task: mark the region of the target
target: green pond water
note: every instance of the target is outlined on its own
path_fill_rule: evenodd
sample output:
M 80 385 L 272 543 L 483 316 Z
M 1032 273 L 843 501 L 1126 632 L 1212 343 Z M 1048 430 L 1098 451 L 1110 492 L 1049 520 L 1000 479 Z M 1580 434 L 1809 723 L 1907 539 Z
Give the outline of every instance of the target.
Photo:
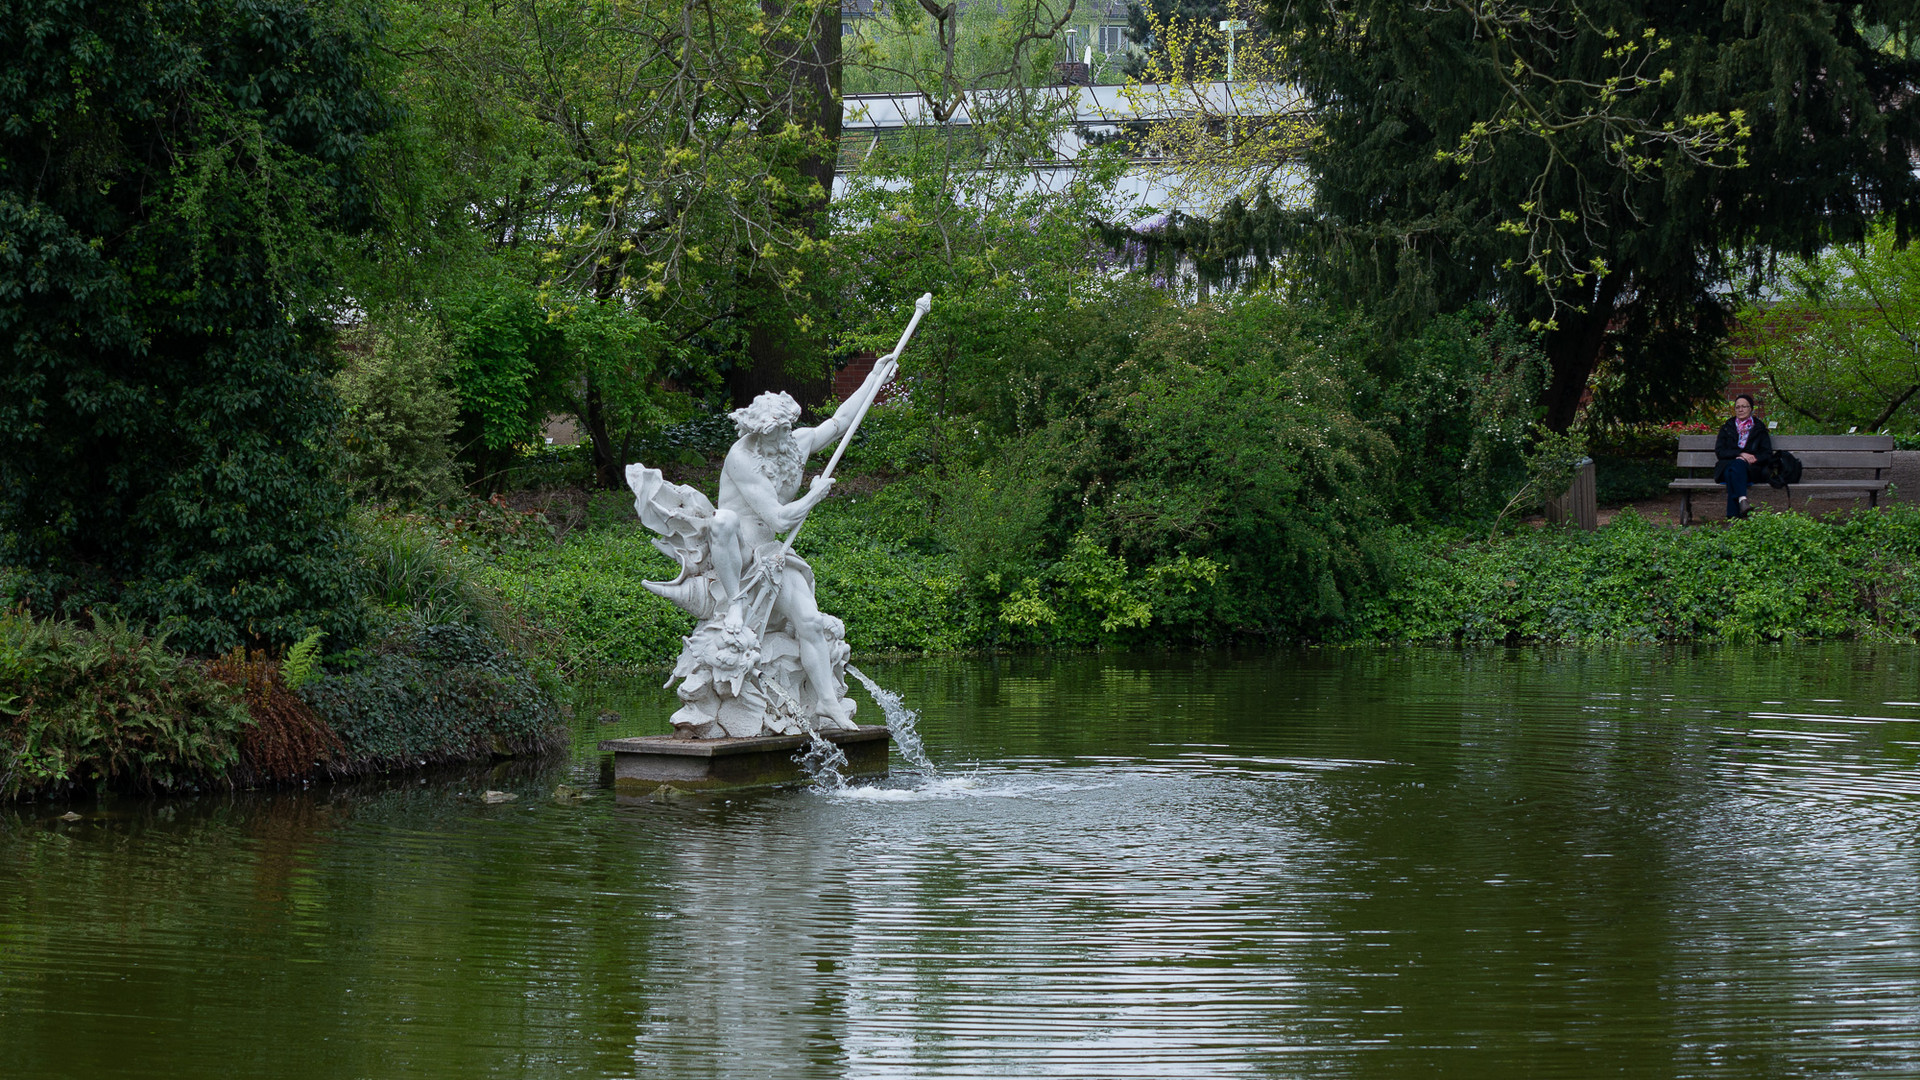
M 0 1077 L 938 1077 L 1805 1076 L 1920 1075 L 1920 649 L 1842 646 L 1745 650 L 1315 651 L 1262 656 L 921 662 L 867 666 L 913 707 L 937 770 L 832 794 L 800 790 L 626 804 L 600 785 L 599 738 L 661 730 L 670 698 L 647 685 L 602 687 L 583 701 L 571 759 L 289 792 L 0 809 Z M 561 782 L 589 789 L 579 803 L 550 797 Z M 517 802 L 483 804 L 488 787 L 517 793 Z

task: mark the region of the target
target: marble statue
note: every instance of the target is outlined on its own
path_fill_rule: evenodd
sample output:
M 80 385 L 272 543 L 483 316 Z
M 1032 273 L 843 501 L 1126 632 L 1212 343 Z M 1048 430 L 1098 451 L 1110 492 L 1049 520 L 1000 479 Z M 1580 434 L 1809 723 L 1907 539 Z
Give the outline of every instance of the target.
M 930 305 L 931 296 L 923 296 L 897 348 L 879 359 L 860 389 L 819 426 L 796 428 L 802 409 L 787 393 L 766 393 L 730 415 L 738 434 L 721 470 L 717 505 L 693 487 L 666 482 L 659 470 L 632 463 L 625 472 L 641 522 L 659 536 L 654 545 L 679 563 L 681 573 L 671 582 L 644 582 L 645 587 L 692 614 L 697 621 L 671 674 L 681 706 L 670 718 L 679 738 L 734 738 L 853 728 L 856 703 L 846 695 L 847 645 L 842 621 L 817 609 L 813 569 L 791 549 L 806 515 L 831 491 L 833 470 L 859 422 L 897 368 L 897 358 Z M 825 470 L 801 491 L 805 460 L 838 440 L 838 445 Z

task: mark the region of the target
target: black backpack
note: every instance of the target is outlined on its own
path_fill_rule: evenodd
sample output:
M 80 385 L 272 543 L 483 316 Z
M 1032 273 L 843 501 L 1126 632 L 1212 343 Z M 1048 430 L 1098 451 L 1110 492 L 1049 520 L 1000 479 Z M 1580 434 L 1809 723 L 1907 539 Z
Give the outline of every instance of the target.
M 1784 451 L 1776 451 L 1767 463 L 1766 469 L 1767 481 L 1773 488 L 1787 487 L 1799 482 L 1803 474 L 1803 466 L 1800 460 L 1792 454 Z

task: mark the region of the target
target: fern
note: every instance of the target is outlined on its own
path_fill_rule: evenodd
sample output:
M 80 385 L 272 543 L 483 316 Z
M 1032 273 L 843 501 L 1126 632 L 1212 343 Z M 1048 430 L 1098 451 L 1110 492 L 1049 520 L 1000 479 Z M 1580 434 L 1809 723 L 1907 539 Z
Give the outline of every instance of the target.
M 251 721 L 239 692 L 209 678 L 200 666 L 168 650 L 165 632 L 152 634 L 116 615 L 95 611 L 90 630 L 63 619 L 35 620 L 22 613 L 0 619 L 0 649 L 17 675 L 8 691 L 20 697 L 8 706 L 9 721 L 0 727 L 0 800 L 69 785 L 144 790 L 189 788 L 223 778 L 239 759 L 239 744 Z
M 297 689 L 313 677 L 318 666 L 320 641 L 326 636 L 324 631 L 314 628 L 307 636 L 290 648 L 280 668 L 280 675 L 285 686 L 289 691 Z

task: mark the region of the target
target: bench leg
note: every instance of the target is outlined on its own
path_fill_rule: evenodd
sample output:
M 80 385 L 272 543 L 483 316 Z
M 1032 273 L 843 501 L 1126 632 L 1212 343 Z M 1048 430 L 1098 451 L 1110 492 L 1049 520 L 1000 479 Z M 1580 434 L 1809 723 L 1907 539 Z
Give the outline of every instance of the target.
M 1691 490 L 1684 491 L 1679 523 L 1684 529 L 1691 521 L 1691 502 L 1692 494 Z

